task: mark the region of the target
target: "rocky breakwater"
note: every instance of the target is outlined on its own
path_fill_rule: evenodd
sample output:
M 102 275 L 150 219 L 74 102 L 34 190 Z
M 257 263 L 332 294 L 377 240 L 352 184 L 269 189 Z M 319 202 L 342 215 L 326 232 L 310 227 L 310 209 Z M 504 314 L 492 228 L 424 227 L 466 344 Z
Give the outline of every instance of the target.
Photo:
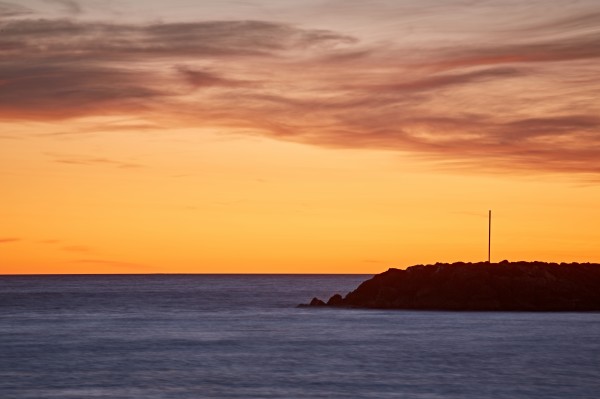
M 337 293 L 326 302 L 314 297 L 308 306 L 351 307 L 386 309 L 443 310 L 466 311 L 600 311 L 600 264 L 578 263 L 510 262 L 504 261 L 498 263 L 463 263 L 423 265 L 412 266 L 404 270 L 390 269 L 360 284 L 358 288 L 343 297 Z

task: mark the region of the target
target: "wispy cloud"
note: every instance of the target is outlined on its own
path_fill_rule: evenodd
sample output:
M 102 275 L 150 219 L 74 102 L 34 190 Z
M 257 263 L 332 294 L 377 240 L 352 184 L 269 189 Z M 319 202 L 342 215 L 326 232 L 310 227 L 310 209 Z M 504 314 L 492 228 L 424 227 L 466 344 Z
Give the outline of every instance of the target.
M 85 165 L 89 166 L 98 165 L 103 165 L 114 166 L 120 168 L 126 169 L 137 168 L 142 168 L 143 165 L 136 163 L 123 161 L 101 157 L 68 156 L 61 156 L 57 157 L 51 154 L 49 155 L 54 157 L 53 161 L 57 163 L 65 164 L 70 165 Z
M 596 59 L 600 57 L 600 50 L 597 45 L 600 40 L 600 32 L 593 32 L 565 38 L 540 40 L 528 43 L 508 45 L 453 49 L 442 49 L 442 58 L 434 61 L 434 66 L 439 69 L 445 69 L 494 65 L 500 65 L 522 63 L 537 63 L 584 60 Z
M 2 237 L 4 238 L 0 238 L 0 244 L 12 243 L 17 242 L 22 240 L 20 238 L 8 237 Z
M 125 119 L 119 119 L 101 123 L 97 121 L 85 124 L 79 124 L 75 127 L 70 126 L 65 130 L 61 125 L 61 129 L 56 131 L 40 133 L 35 136 L 40 137 L 67 137 L 100 134 L 105 135 L 111 133 L 121 134 L 127 132 L 133 132 L 137 133 L 144 132 L 151 132 L 164 130 L 164 126 L 154 123 L 129 118 Z
M 179 73 L 184 82 L 188 84 L 195 89 L 211 87 L 244 87 L 249 85 L 252 83 L 234 79 L 228 79 L 220 76 L 216 73 L 213 72 L 200 70 L 184 66 L 178 66 L 174 69 Z
M 139 112 L 152 98 L 167 94 L 147 85 L 143 80 L 149 76 L 141 76 L 137 73 L 116 67 L 107 67 L 86 65 L 82 63 L 67 63 L 49 61 L 48 63 L 34 64 L 11 62 L 0 64 L 0 75 L 4 80 L 0 92 L 0 109 L 4 119 L 18 118 L 23 119 L 33 118 L 38 119 L 60 119 L 100 113 L 109 106 L 120 106 L 124 112 Z
M 100 23 L 86 23 L 65 19 L 50 20 L 46 19 L 20 19 L 4 21 L 1 26 L 5 36 L 20 44 L 22 48 L 14 48 L 14 53 L 31 60 L 42 59 L 48 60 L 66 57 L 70 61 L 103 61 L 156 59 L 156 57 L 180 57 L 186 59 L 204 57 L 276 56 L 292 50 L 307 50 L 324 47 L 333 48 L 339 45 L 355 43 L 354 38 L 326 30 L 302 29 L 285 24 L 265 21 L 216 21 L 185 23 L 166 23 L 142 25 L 135 25 Z M 96 40 L 100 38 L 116 38 L 120 40 Z
M 27 15 L 32 13 L 32 10 L 26 7 L 14 3 L 4 2 L 0 2 L 0 18 L 7 18 L 11 17 Z
M 18 19 L 0 23 L 3 36 L 0 42 L 8 61 L 0 64 L 0 110 L 3 119 L 17 118 L 22 119 L 34 118 L 57 119 L 96 114 L 118 109 L 120 113 L 142 112 L 150 107 L 161 108 L 163 104 L 157 100 L 168 101 L 178 95 L 176 81 L 182 81 L 195 88 L 221 86 L 228 88 L 246 86 L 243 80 L 229 78 L 219 73 L 182 65 L 181 60 L 208 62 L 215 59 L 235 59 L 251 57 L 277 57 L 290 50 L 303 50 L 325 45 L 336 45 L 350 42 L 352 38 L 321 30 L 303 30 L 283 24 L 258 21 L 224 21 L 189 23 L 140 25 L 124 25 L 100 23 L 82 23 L 69 20 L 48 20 Z M 174 68 L 148 68 L 147 62 L 174 62 Z
M 407 32 L 407 40 L 369 41 L 340 32 L 269 21 L 214 21 L 138 24 L 89 22 L 67 19 L 4 18 L 0 46 L 5 52 L 7 61 L 0 63 L 0 114 L 2 119 L 55 119 L 111 114 L 131 115 L 151 126 L 162 126 L 167 119 L 170 126 L 217 126 L 236 133 L 253 134 L 328 147 L 382 149 L 412 153 L 452 167 L 499 170 L 520 170 L 591 174 L 600 174 L 600 114 L 598 64 L 600 57 L 600 9 L 585 13 L 566 7 L 561 17 L 536 12 L 536 19 L 516 18 L 510 25 L 489 29 L 482 33 L 454 28 L 452 39 L 435 34 L 438 24 L 448 22 L 438 13 L 462 15 L 465 7 L 474 12 L 481 7 L 492 26 L 504 7 L 449 1 L 442 6 L 422 7 L 421 13 L 405 13 L 414 31 L 431 35 L 420 47 Z M 141 165 L 100 157 L 55 157 L 58 163 L 82 165 L 106 164 L 126 168 Z M 539 11 L 545 5 L 539 1 L 533 8 Z
M 75 15 L 81 14 L 83 10 L 81 4 L 78 2 L 74 0 L 44 0 L 47 2 L 56 4 L 62 7 L 68 14 Z

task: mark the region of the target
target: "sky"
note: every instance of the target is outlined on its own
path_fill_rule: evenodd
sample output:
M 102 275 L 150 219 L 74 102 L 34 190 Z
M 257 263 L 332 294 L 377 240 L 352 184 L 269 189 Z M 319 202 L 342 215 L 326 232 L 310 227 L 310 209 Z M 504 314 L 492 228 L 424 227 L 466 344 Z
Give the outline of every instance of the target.
M 595 0 L 394 0 L 247 0 L 243 1 L 151 0 L 2 0 L 0 12 L 0 274 L 77 273 L 374 273 L 417 264 L 487 260 L 488 210 L 492 209 L 492 261 L 538 260 L 556 262 L 600 262 L 600 4 Z

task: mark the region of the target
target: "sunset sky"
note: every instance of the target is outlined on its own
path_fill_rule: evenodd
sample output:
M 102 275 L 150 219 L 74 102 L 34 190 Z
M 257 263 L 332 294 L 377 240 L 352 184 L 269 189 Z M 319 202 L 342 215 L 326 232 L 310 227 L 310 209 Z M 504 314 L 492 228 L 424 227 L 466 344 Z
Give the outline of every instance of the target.
M 0 0 L 0 274 L 31 273 L 374 273 L 420 263 L 487 260 L 487 212 L 493 210 L 492 260 L 600 261 L 600 3 L 596 0 L 564 1 L 379 0 L 169 0 Z

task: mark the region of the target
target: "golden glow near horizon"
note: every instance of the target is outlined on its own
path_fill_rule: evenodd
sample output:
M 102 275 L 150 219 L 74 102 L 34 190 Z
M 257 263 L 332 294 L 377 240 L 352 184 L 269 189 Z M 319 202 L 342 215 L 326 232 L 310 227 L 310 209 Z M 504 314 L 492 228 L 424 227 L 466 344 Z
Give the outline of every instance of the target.
M 355 1 L 297 2 L 254 1 L 193 3 L 177 0 L 167 9 L 159 2 L 125 1 L 119 9 L 88 2 L 28 1 L 0 4 L 1 45 L 0 72 L 0 221 L 0 274 L 45 273 L 370 273 L 422 263 L 485 260 L 487 256 L 487 211 L 494 211 L 492 259 L 600 262 L 600 116 L 598 64 L 600 35 L 599 5 L 591 0 L 565 6 L 562 2 L 506 2 L 468 7 L 461 2 L 375 1 L 369 8 Z

